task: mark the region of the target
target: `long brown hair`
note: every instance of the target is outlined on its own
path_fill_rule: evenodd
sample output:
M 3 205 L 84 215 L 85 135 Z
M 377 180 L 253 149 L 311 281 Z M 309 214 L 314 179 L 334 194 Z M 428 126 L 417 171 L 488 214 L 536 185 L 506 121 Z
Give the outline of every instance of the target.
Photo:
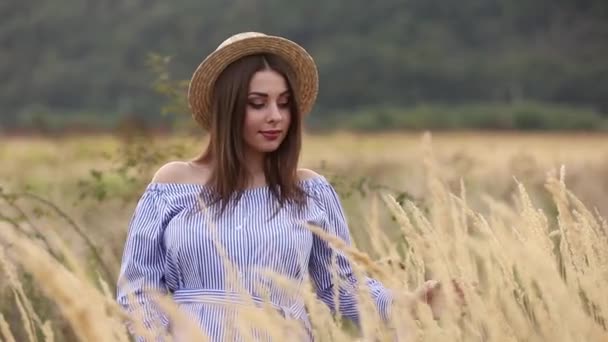
M 250 81 L 256 72 L 269 69 L 277 72 L 285 78 L 290 96 L 289 106 L 291 118 L 287 134 L 277 150 L 266 154 L 263 167 L 269 192 L 282 206 L 289 201 L 302 205 L 305 199 L 305 193 L 299 186 L 297 171 L 302 139 L 301 118 L 293 86 L 295 82 L 293 71 L 288 64 L 278 56 L 270 54 L 258 54 L 244 57 L 229 65 L 223 72 L 215 83 L 213 109 L 211 117 L 210 141 L 204 153 L 199 157 L 197 161 L 211 161 L 212 169 L 208 184 L 213 190 L 213 202 L 220 201 L 224 210 L 231 199 L 238 201 L 246 189 L 250 175 L 245 165 L 245 151 L 243 137 L 243 131 Z

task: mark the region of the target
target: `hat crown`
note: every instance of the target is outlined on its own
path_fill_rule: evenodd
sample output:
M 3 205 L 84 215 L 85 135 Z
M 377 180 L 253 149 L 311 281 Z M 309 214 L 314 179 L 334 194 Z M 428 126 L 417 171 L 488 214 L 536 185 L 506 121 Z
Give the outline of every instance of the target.
M 222 49 L 226 46 L 238 41 L 254 37 L 261 37 L 266 36 L 265 34 L 258 32 L 251 31 L 249 32 L 243 32 L 232 35 L 221 43 L 216 50 Z

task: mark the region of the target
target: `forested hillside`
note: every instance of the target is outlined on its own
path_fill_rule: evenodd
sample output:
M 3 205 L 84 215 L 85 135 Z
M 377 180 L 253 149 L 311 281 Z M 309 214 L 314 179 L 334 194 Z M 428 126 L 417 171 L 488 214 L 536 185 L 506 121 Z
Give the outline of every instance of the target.
M 580 109 L 588 117 L 608 116 L 608 0 L 383 0 L 377 1 L 347 0 L 313 0 L 289 2 L 274 0 L 3 0 L 0 4 L 0 127 L 24 126 L 36 121 L 71 117 L 103 124 L 127 115 L 157 118 L 164 99 L 150 88 L 155 76 L 145 62 L 149 52 L 172 56 L 171 76 L 178 79 L 187 79 L 200 60 L 230 34 L 247 30 L 283 35 L 304 45 L 318 61 L 321 75 L 321 92 L 317 111 L 323 112 L 321 123 L 345 122 L 335 118 L 346 113 L 355 113 L 360 126 L 383 126 L 370 116 L 378 107 L 389 113 L 410 112 L 421 116 L 421 105 L 439 105 L 469 113 L 480 105 L 502 106 L 514 103 L 548 103 Z

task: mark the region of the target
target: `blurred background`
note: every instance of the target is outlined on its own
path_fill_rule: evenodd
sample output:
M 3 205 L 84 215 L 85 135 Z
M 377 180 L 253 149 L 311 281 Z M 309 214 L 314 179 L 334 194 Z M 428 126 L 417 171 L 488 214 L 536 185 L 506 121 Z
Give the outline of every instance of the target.
M 361 131 L 391 129 L 439 129 L 606 130 L 608 115 L 608 2 L 604 0 L 410 0 L 348 1 L 204 0 L 56 0 L 51 2 L 36 0 L 4 0 L 0 6 L 0 131 L 4 134 L 86 132 L 112 131 L 129 124 L 143 125 L 152 130 L 165 130 L 175 127 L 175 121 L 184 118 L 191 124 L 183 99 L 184 84 L 200 61 L 227 37 L 241 31 L 256 31 L 285 36 L 303 45 L 317 61 L 320 72 L 320 95 L 315 114 L 310 117 L 308 127 L 312 130 L 354 129 Z

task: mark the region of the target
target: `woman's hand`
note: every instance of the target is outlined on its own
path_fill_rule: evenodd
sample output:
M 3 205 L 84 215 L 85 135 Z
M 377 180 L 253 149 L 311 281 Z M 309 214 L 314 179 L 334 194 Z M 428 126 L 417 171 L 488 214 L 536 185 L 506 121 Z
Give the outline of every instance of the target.
M 442 284 L 436 280 L 428 280 L 415 290 L 413 294 L 414 298 L 427 304 L 428 304 L 432 312 L 434 319 L 439 319 L 442 315 L 446 307 L 446 296 Z M 452 285 L 456 293 L 459 304 L 464 305 L 464 293 L 461 287 L 457 282 L 453 280 Z M 413 303 L 413 307 L 415 307 L 415 303 Z

